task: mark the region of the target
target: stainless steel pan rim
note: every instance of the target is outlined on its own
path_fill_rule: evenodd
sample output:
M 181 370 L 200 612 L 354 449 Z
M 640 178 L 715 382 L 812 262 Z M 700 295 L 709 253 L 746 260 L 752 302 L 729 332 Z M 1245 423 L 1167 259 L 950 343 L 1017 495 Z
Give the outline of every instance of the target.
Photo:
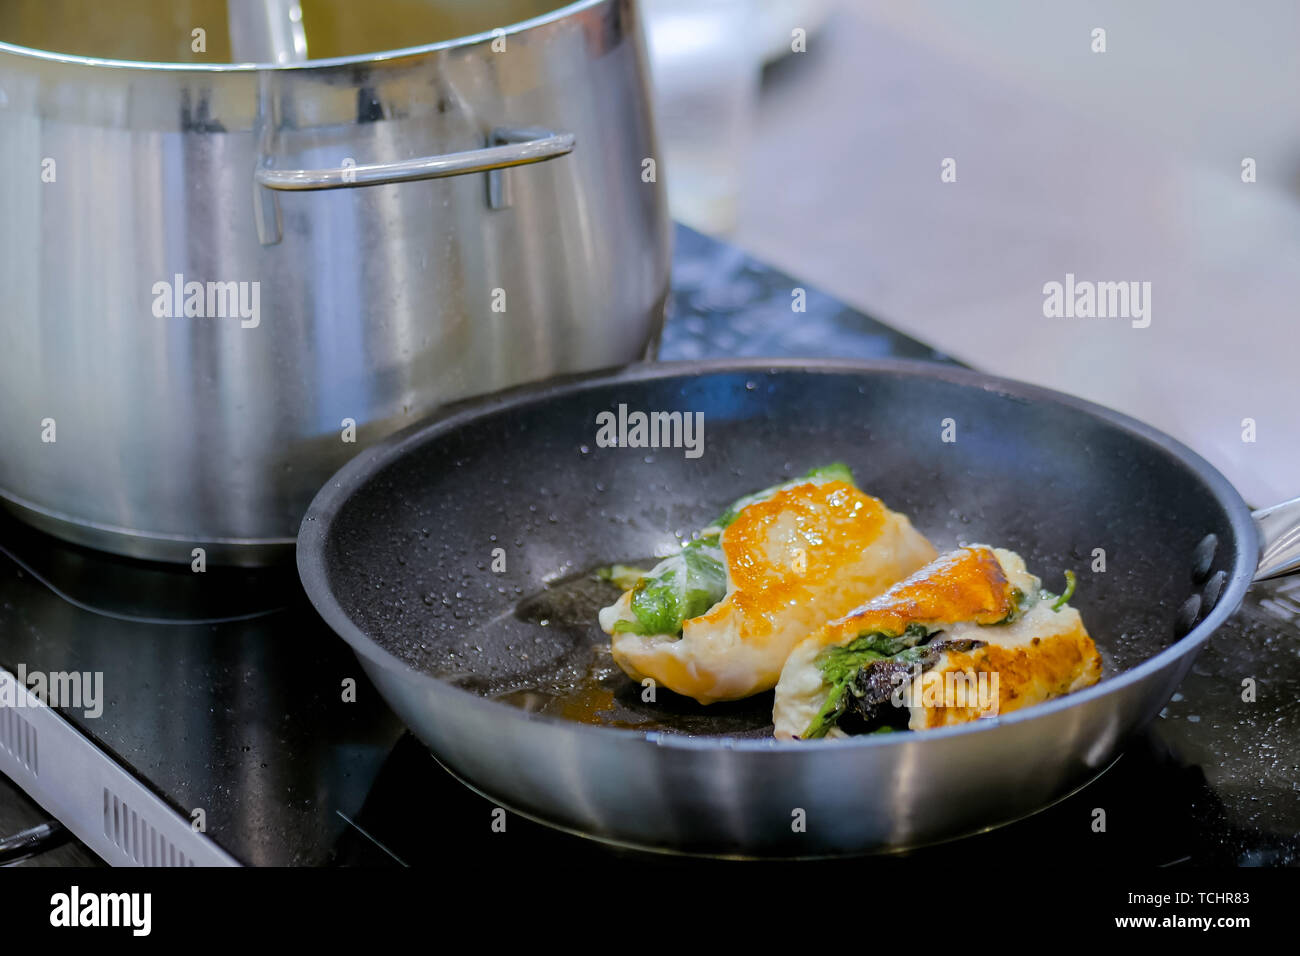
M 488 42 L 501 35 L 511 36 L 563 19 L 582 10 L 608 3 L 612 0 L 577 0 L 547 13 L 492 30 L 416 46 L 341 57 L 313 59 L 288 63 L 267 62 L 259 63 L 180 63 L 153 61 L 122 60 L 66 54 L 20 46 L 0 41 L 0 52 L 49 61 L 86 66 L 173 72 L 216 73 L 269 71 L 282 72 L 365 64 L 397 59 Z
M 484 790 L 433 754 L 434 762 L 463 786 L 510 813 L 535 823 L 572 836 L 617 848 L 668 857 L 738 861 L 769 861 L 774 858 L 759 854 L 736 852 L 714 852 L 683 850 L 669 846 L 648 844 L 593 833 L 580 828 L 558 823 L 512 805 L 511 801 Z M 849 856 L 902 857 L 920 851 L 942 846 L 1003 829 L 1037 816 L 1062 804 L 1092 785 L 1109 772 L 1124 758 L 1119 754 L 1079 784 L 1040 806 L 1021 814 L 938 839 L 918 843 L 878 846 Z M 779 857 L 784 861 L 815 861 L 844 859 L 845 853 L 824 853 Z
M 1184 636 L 1152 657 L 1092 687 L 1040 705 L 971 724 L 926 730 L 920 742 L 984 733 L 1077 707 L 1140 681 L 1198 648 L 1240 605 L 1258 567 L 1259 537 L 1250 509 L 1227 479 L 1205 460 L 1175 439 L 1133 418 L 1091 402 L 1039 386 L 929 362 L 898 359 L 864 361 L 777 359 L 729 359 L 697 362 L 665 362 L 558 378 L 465 403 L 434 421 L 414 425 L 359 454 L 330 479 L 310 504 L 298 536 L 297 566 L 307 594 L 326 623 L 368 661 L 436 693 L 458 695 L 464 707 L 512 711 L 520 719 L 565 727 L 572 732 L 605 736 L 615 734 L 658 746 L 686 750 L 729 750 L 743 752 L 796 751 L 897 746 L 896 735 L 865 735 L 844 740 L 786 741 L 687 736 L 590 725 L 523 711 L 478 695 L 414 669 L 367 637 L 348 617 L 329 589 L 323 551 L 331 519 L 362 477 L 401 456 L 411 446 L 422 444 L 482 414 L 543 401 L 556 389 L 595 388 L 608 384 L 720 372 L 800 371 L 835 374 L 867 372 L 932 379 L 989 390 L 1022 401 L 1057 403 L 1088 413 L 1148 441 L 1182 460 L 1215 494 L 1225 507 L 1234 533 L 1242 543 L 1234 557 L 1232 571 L 1214 608 Z M 916 744 L 918 735 L 907 734 L 908 742 Z

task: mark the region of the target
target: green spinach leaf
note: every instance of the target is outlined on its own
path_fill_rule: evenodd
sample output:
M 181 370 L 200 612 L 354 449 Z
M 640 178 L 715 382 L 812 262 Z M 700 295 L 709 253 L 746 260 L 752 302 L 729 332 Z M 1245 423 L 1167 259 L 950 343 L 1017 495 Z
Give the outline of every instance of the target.
M 632 589 L 630 608 L 636 620 L 621 620 L 615 623 L 614 631 L 647 635 L 680 635 L 684 621 L 704 614 L 726 595 L 726 574 L 717 535 L 688 542 L 679 553 L 659 564 L 652 574 L 639 579 Z
M 846 696 L 850 692 L 850 685 L 861 669 L 876 661 L 892 657 L 907 660 L 914 649 L 930 635 L 930 629 L 923 624 L 910 624 L 901 635 L 875 632 L 861 634 L 847 645 L 831 647 L 820 658 L 819 664 L 824 681 L 829 687 L 823 706 L 802 735 L 802 739 L 823 738 L 837 722 L 846 709 Z

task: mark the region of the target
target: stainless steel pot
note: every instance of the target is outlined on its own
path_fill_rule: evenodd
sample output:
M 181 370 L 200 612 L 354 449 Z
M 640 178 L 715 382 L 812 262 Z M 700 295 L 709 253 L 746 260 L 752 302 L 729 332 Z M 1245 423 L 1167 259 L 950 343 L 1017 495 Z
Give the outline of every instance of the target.
M 670 232 L 662 186 L 643 177 L 643 161 L 656 155 L 643 44 L 633 0 L 583 0 L 503 28 L 401 50 L 275 65 L 90 59 L 82 37 L 52 53 L 69 21 L 57 14 L 67 4 L 20 1 L 0 9 L 0 42 L 0 62 L 0 498 L 27 519 L 64 537 L 119 553 L 186 562 L 201 547 L 209 561 L 258 562 L 291 548 L 302 512 L 323 481 L 357 451 L 447 401 L 562 372 L 622 364 L 654 347 L 668 286 Z M 143 56 L 140 22 L 121 20 L 121 45 Z M 184 4 L 170 4 L 164 28 L 187 39 Z M 113 55 L 118 37 L 100 34 L 93 42 L 100 55 Z M 536 12 L 537 0 L 492 7 Z

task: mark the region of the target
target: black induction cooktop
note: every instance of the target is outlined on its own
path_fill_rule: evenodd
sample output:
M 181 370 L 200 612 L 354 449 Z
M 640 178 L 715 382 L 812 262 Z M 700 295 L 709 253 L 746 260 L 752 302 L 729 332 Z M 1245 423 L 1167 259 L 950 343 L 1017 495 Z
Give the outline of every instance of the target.
M 462 858 L 506 863 L 556 851 L 570 861 L 668 868 L 727 865 L 615 849 L 515 819 L 505 835 L 492 832 L 492 805 L 451 778 L 382 703 L 348 650 L 319 620 L 302 593 L 294 571 L 177 568 L 117 558 L 69 545 L 0 515 L 0 666 L 9 672 L 102 674 L 100 699 L 54 712 L 0 705 L 0 762 L 12 784 L 0 780 L 0 851 L 34 866 L 78 862 L 353 866 L 446 865 Z M 1300 625 L 1300 582 L 1256 585 L 1241 612 L 1211 639 L 1180 691 L 1152 725 L 1095 784 L 1032 818 L 961 842 L 912 853 L 931 862 L 979 848 L 1025 856 L 1051 841 L 1055 852 L 1084 865 L 1267 865 L 1300 863 Z M 810 288 L 803 288 L 804 312 L 791 312 L 792 294 L 801 284 L 732 247 L 678 227 L 671 303 L 659 353 L 664 360 L 729 356 L 902 357 L 948 362 L 953 360 Z M 54 814 L 75 837 L 46 839 L 57 825 L 6 851 L 5 839 Z M 1241 700 L 1240 677 L 1255 678 L 1255 701 Z M 1107 810 L 1105 833 L 1092 827 L 1096 807 Z M 357 681 L 355 700 L 345 700 L 348 679 Z M 878 859 L 853 862 L 855 867 L 885 865 Z

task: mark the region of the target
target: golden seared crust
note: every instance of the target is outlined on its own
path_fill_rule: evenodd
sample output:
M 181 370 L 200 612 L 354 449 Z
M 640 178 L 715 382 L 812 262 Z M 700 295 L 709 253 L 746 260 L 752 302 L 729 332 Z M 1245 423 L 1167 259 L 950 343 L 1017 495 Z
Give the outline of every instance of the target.
M 961 621 L 990 624 L 1005 620 L 1013 609 L 1013 586 L 994 552 L 985 546 L 973 546 L 946 553 L 848 615 L 827 623 L 817 637 L 822 645 L 842 643 L 864 633 L 900 634 L 911 624 L 935 625 Z
M 974 545 L 947 553 L 851 613 L 816 630 L 793 649 L 780 676 L 774 700 L 774 734 L 781 739 L 799 738 L 822 710 L 829 689 L 819 664 L 829 645 L 846 645 L 864 633 L 902 634 L 910 624 L 923 624 L 936 635 L 931 639 L 940 656 L 923 673 L 912 678 L 906 704 L 910 709 L 909 728 L 919 730 L 962 723 L 1039 703 L 1097 683 L 1101 676 L 1103 662 L 1077 611 L 1067 606 L 1054 610 L 1052 600 L 1038 597 L 1041 581 L 1027 571 L 1020 556 L 1010 551 Z M 1008 622 L 1017 589 L 1028 598 L 1014 619 Z M 834 726 L 827 736 L 843 736 L 843 731 Z
M 793 606 L 824 598 L 828 580 L 881 534 L 888 511 L 878 499 L 868 496 L 841 480 L 785 488 L 765 500 L 746 506 L 722 535 L 721 544 L 733 590 L 722 601 L 695 621 L 712 622 L 734 612 L 743 615 L 742 639 L 761 644 L 771 638 L 775 620 Z
M 929 706 L 923 689 L 915 683 L 909 726 L 917 730 L 953 725 L 1038 704 L 1099 682 L 1102 671 L 1102 660 L 1077 611 L 1067 607 L 1054 612 L 1045 602 L 1000 635 L 1001 628 L 983 628 L 977 636 L 989 644 L 967 651 L 947 650 L 933 668 L 917 680 L 942 681 L 947 674 L 961 674 L 978 681 L 980 674 L 996 677 L 997 695 L 996 706 Z

